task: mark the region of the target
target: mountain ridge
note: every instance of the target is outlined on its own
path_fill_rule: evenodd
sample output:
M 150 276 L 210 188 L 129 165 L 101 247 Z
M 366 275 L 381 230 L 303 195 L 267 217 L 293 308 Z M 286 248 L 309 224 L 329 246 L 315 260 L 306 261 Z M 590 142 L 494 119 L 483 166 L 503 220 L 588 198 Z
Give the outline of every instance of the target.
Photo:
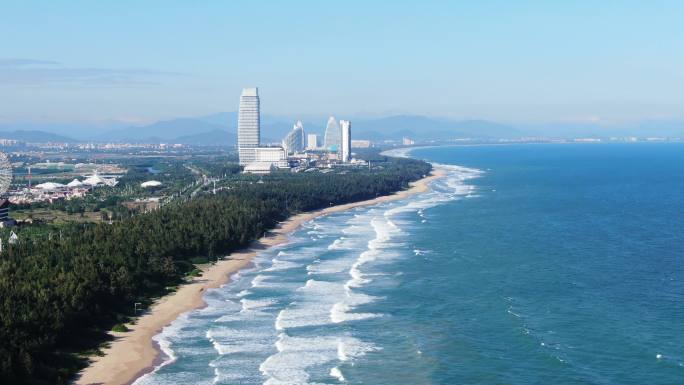
M 0 127 L 0 138 L 20 141 L 25 142 L 55 142 L 74 143 L 78 141 L 70 137 L 39 130 L 5 130 L 4 127 Z
M 405 137 L 420 141 L 431 140 L 449 140 L 466 138 L 477 139 L 509 139 L 530 136 L 539 136 L 561 138 L 587 137 L 640 136 L 644 137 L 653 136 L 684 137 L 684 120 L 646 120 L 624 125 L 614 126 L 592 122 L 551 122 L 543 124 L 510 125 L 482 119 L 457 120 L 419 115 L 404 114 L 372 118 L 352 118 L 352 134 L 355 139 L 366 139 L 374 141 L 399 140 Z M 76 123 L 72 126 L 63 122 L 53 124 L 24 122 L 0 124 L 0 133 L 5 133 L 6 138 L 27 141 L 36 141 L 76 142 L 80 141 L 113 142 L 170 142 L 187 144 L 234 145 L 236 140 L 237 122 L 237 112 L 221 112 L 209 115 L 162 120 L 144 125 L 126 125 L 118 121 L 92 125 L 90 131 L 86 123 Z M 261 137 L 263 143 L 278 143 L 291 129 L 297 119 L 261 114 Z M 306 132 L 324 136 L 325 119 L 302 119 Z M 92 132 L 103 127 L 113 127 L 103 132 Z

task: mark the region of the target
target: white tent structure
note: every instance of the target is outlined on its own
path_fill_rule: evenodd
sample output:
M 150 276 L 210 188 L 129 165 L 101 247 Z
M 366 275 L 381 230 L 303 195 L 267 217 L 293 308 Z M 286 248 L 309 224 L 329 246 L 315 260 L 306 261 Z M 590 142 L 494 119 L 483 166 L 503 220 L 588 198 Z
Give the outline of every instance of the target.
M 35 188 L 38 189 L 48 191 L 52 191 L 62 189 L 67 186 L 63 184 L 52 182 L 46 182 L 36 185 Z
M 143 188 L 145 188 L 158 187 L 162 185 L 161 181 L 151 180 L 149 181 L 144 182 L 139 185 Z
M 119 182 L 115 179 L 117 178 L 106 178 L 102 180 L 104 180 L 104 184 L 111 187 L 116 186 L 118 183 Z
M 67 187 L 74 188 L 78 187 L 82 187 L 83 185 L 83 183 L 77 179 L 75 179 L 73 180 L 67 184 Z
M 105 184 L 105 180 L 98 175 L 96 174 L 95 174 L 87 178 L 82 182 L 84 185 L 95 186 L 103 184 Z
M 84 185 L 91 186 L 93 187 L 101 185 L 111 186 L 115 186 L 119 183 L 118 182 L 115 178 L 103 178 L 96 173 L 91 176 L 85 179 L 82 183 Z

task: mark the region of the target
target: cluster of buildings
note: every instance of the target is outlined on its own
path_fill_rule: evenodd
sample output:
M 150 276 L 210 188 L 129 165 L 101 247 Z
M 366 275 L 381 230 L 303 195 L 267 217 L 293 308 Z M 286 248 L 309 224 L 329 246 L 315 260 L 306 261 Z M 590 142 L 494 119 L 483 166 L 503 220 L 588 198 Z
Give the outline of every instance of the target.
M 16 140 L 10 139 L 0 138 L 0 146 L 15 146 L 23 143 Z
M 302 122 L 298 120 L 292 129 L 282 141 L 280 146 L 265 146 L 261 145 L 260 120 L 260 102 L 257 88 L 244 88 L 241 95 L 238 116 L 238 146 L 239 164 L 244 166 L 244 172 L 253 173 L 267 173 L 275 169 L 285 169 L 305 167 L 314 165 L 318 167 L 330 167 L 334 165 L 358 163 L 352 156 L 351 122 L 347 120 L 337 121 L 334 117 L 330 117 L 327 124 L 322 147 L 316 134 L 306 134 Z
M 89 143 L 81 143 L 74 146 L 80 150 L 138 150 L 142 149 L 153 150 L 180 149 L 187 147 L 183 144 L 161 143 L 156 144 L 144 143 L 118 143 L 114 142 L 106 143 L 99 143 L 91 142 Z
M 102 177 L 96 173 L 82 180 L 74 179 L 66 184 L 51 182 L 47 182 L 19 190 L 9 192 L 9 202 L 16 204 L 23 204 L 46 201 L 51 203 L 60 200 L 69 200 L 75 198 L 85 197 L 89 191 L 98 186 L 114 186 L 118 183 L 116 177 Z
M 115 150 L 166 150 L 185 149 L 187 145 L 179 143 L 159 143 L 155 144 L 142 142 L 138 143 L 120 143 L 116 142 L 102 143 L 95 142 L 81 143 L 53 142 L 28 142 L 4 138 L 0 138 L 0 147 L 11 147 L 15 146 L 22 147 L 33 147 L 44 150 L 70 150 L 74 149 L 91 151 L 96 150 L 102 150 L 106 151 Z
M 405 146 L 410 146 L 415 145 L 415 141 L 407 137 L 403 137 L 402 140 L 402 145 Z

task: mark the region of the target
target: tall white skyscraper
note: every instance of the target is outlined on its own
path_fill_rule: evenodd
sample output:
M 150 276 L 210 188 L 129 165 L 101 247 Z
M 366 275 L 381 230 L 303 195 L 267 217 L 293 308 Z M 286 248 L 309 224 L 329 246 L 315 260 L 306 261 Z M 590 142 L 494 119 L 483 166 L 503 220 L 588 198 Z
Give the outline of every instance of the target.
M 318 147 L 318 135 L 314 134 L 308 134 L 307 137 L 307 149 L 312 150 L 316 150 Z
M 347 120 L 340 120 L 341 136 L 341 161 L 346 163 L 351 161 L 351 122 Z
M 341 134 L 339 126 L 335 117 L 331 116 L 327 123 L 324 140 L 324 149 L 330 151 L 339 151 L 340 144 L 341 140 Z
M 258 92 L 258 88 L 244 88 L 241 95 L 240 100 L 238 118 L 238 145 L 239 165 L 245 165 L 256 161 L 256 148 L 258 148 L 260 143 L 260 106 Z

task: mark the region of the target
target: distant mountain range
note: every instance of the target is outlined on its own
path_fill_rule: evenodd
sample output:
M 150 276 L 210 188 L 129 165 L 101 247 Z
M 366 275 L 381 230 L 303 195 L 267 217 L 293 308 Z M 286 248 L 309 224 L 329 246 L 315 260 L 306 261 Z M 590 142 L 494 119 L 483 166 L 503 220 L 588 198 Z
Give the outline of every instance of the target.
M 156 122 L 145 126 L 135 126 L 113 130 L 94 136 L 91 140 L 104 141 L 119 141 L 152 142 L 166 141 L 176 143 L 199 145 L 235 145 L 237 137 L 237 112 L 221 113 L 195 118 L 181 118 Z M 265 116 L 261 118 L 261 134 L 263 142 L 279 142 L 289 130 L 290 123 Z
M 553 122 L 526 127 L 526 131 L 531 135 L 538 136 L 547 136 L 552 135 L 563 138 L 574 137 L 593 137 L 597 138 L 614 137 L 627 137 L 631 136 L 642 137 L 661 137 L 684 138 L 684 121 L 680 120 L 643 120 L 632 124 L 616 125 L 610 125 L 595 123 L 559 122 Z
M 368 120 L 363 120 L 352 122 L 352 131 L 354 136 L 359 139 L 380 140 L 399 139 L 406 137 L 416 140 L 423 140 L 427 139 L 444 140 L 459 138 L 505 138 L 520 137 L 522 132 L 513 127 L 484 120 L 469 120 L 459 121 L 431 118 L 423 116 L 404 115 Z
M 0 138 L 20 141 L 25 142 L 54 142 L 69 143 L 78 142 L 75 139 L 65 136 L 38 130 L 3 130 L 3 127 L 0 127 Z
M 502 138 L 519 137 L 522 133 L 513 127 L 482 120 L 454 121 L 418 116 L 403 115 L 376 119 L 354 121 L 352 125 L 353 136 L 360 139 L 379 140 L 398 140 L 405 136 L 414 139 L 450 139 L 467 137 L 472 138 Z M 188 144 L 209 144 L 224 143 L 228 145 L 234 145 L 236 138 L 237 113 L 221 113 L 199 118 L 183 118 L 157 122 L 150 125 L 109 131 L 97 137 L 98 140 L 113 141 L 157 141 L 162 140 Z M 261 136 L 264 143 L 277 143 L 290 131 L 294 122 L 263 116 L 261 122 Z M 304 122 L 305 131 L 323 135 L 324 127 L 315 123 Z
M 216 129 L 211 131 L 181 136 L 169 141 L 173 143 L 179 143 L 192 145 L 209 146 L 234 146 L 236 143 L 236 135 L 234 132 L 230 132 L 219 129 Z
M 167 141 L 178 138 L 184 138 L 195 137 L 200 134 L 208 133 L 213 133 L 216 131 L 226 131 L 226 136 L 228 133 L 225 126 L 209 123 L 201 120 L 189 118 L 180 118 L 171 120 L 161 121 L 145 126 L 137 126 L 105 132 L 99 135 L 95 135 L 93 139 L 100 141 L 125 141 L 144 142 L 148 141 L 157 142 L 160 140 Z
M 414 115 L 396 115 L 380 118 L 352 119 L 352 134 L 354 138 L 376 141 L 399 140 L 404 136 L 418 141 L 431 140 L 448 140 L 460 138 L 488 139 L 501 138 L 518 138 L 526 136 L 572 137 L 653 136 L 684 137 L 684 121 L 644 121 L 632 125 L 615 127 L 590 123 L 551 123 L 535 126 L 512 126 L 485 120 L 454 120 Z M 237 112 L 223 112 L 200 117 L 171 119 L 140 126 L 127 126 L 120 122 L 108 122 L 93 126 L 81 123 L 72 125 L 66 124 L 32 123 L 0 124 L 0 137 L 30 142 L 70 142 L 81 141 L 116 142 L 179 143 L 197 145 L 219 145 L 234 146 L 236 141 Z M 263 143 L 278 143 L 292 128 L 295 119 L 261 115 L 261 138 Z M 324 134 L 325 119 L 303 121 L 306 133 Z
M 260 118 L 261 132 L 261 141 L 267 143 L 272 142 L 279 142 L 293 127 L 295 121 L 280 117 L 276 117 L 266 114 L 262 114 Z M 238 112 L 223 112 L 201 117 L 195 119 L 203 122 L 219 126 L 223 129 L 230 132 L 237 133 Z M 306 124 L 307 131 L 322 131 L 319 125 L 312 124 Z

